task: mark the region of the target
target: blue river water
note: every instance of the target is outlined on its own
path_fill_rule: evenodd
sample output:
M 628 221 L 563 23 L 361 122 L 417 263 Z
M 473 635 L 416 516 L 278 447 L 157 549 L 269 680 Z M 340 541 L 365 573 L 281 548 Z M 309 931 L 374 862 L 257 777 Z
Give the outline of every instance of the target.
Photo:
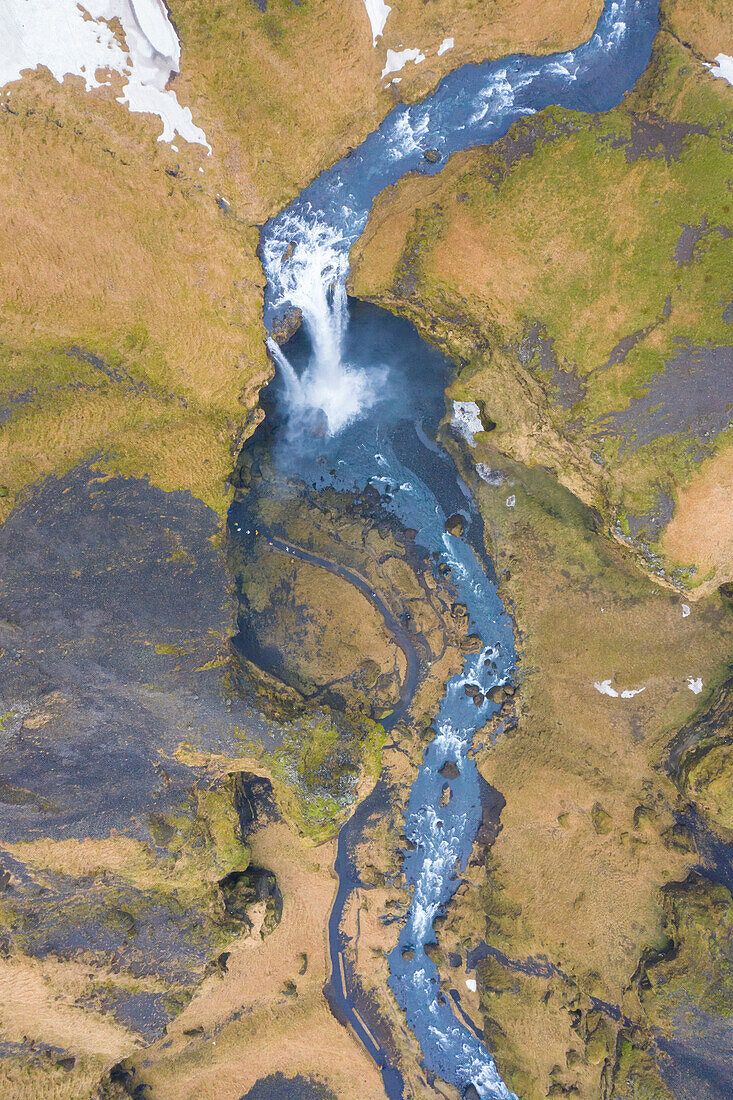
M 396 946 L 389 956 L 390 987 L 421 1047 L 425 1069 L 464 1091 L 472 1087 L 482 1100 L 508 1100 L 512 1095 L 501 1080 L 485 1045 L 460 1021 L 440 991 L 438 970 L 424 950 L 434 940 L 433 921 L 457 887 L 480 821 L 479 776 L 469 754 L 474 735 L 497 709 L 485 693 L 512 677 L 514 656 L 511 626 L 477 540 L 446 533 L 447 516 L 463 509 L 475 531 L 475 513 L 449 458 L 431 443 L 444 412 L 445 373 L 432 358 L 432 349 L 412 350 L 378 314 L 349 304 L 345 288 L 349 249 L 363 231 L 376 194 L 411 170 L 433 174 L 455 150 L 499 140 L 515 120 L 551 105 L 587 112 L 603 112 L 618 104 L 647 66 L 657 26 L 657 0 L 615 0 L 607 2 L 592 38 L 574 50 L 545 57 L 516 56 L 462 68 L 447 76 L 422 104 L 396 107 L 360 147 L 312 182 L 290 206 L 265 225 L 260 242 L 267 279 L 266 318 L 270 322 L 293 306 L 301 312 L 306 334 L 284 349 L 268 342 L 279 371 L 278 390 L 282 425 L 272 449 L 282 471 L 318 488 L 359 491 L 369 484 L 381 491 L 383 507 L 416 535 L 415 543 L 432 558 L 436 572 L 449 577 L 481 642 L 478 651 L 467 656 L 462 672 L 450 680 L 434 723 L 435 733 L 411 790 L 404 829 L 415 849 L 405 853 L 404 872 L 412 897 Z M 447 805 L 440 805 L 445 781 L 439 770 L 449 760 L 459 769 Z M 477 708 L 465 685 L 476 685 L 484 700 Z M 432 165 L 423 157 L 426 149 L 437 149 L 442 161 Z

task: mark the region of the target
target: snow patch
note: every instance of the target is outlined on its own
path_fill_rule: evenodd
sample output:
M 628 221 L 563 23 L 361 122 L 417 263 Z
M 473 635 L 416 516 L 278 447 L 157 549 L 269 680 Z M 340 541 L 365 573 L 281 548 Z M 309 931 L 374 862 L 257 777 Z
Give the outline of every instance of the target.
M 67 75 L 82 77 L 87 91 L 111 83 L 105 75 L 116 71 L 128 80 L 118 101 L 127 106 L 131 112 L 156 114 L 164 124 L 158 141 L 172 142 L 176 133 L 189 142 L 203 145 L 212 152 L 203 130 L 193 124 L 191 110 L 178 102 L 175 92 L 166 85 L 180 67 L 180 44 L 162 0 L 83 0 L 84 6 L 74 0 L 5 0 L 2 13 L 2 34 L 0 38 L 0 87 L 21 78 L 24 71 L 45 67 L 60 84 Z M 121 45 L 110 23 L 115 17 L 120 21 L 126 45 Z
M 485 431 L 481 420 L 479 407 L 474 401 L 457 401 L 453 400 L 453 412 L 451 423 L 456 432 L 464 438 L 472 448 L 476 446 L 474 438 L 475 433 Z
M 453 48 L 454 48 L 454 40 L 451 36 L 450 38 L 445 38 L 439 47 L 437 51 L 438 56 L 440 56 L 444 53 Z
M 690 615 L 691 611 L 689 605 L 683 603 L 681 604 L 682 618 L 686 618 Z
M 506 500 L 506 506 L 512 508 L 516 505 L 516 499 L 515 495 L 510 495 Z
M 706 64 L 705 66 L 710 72 L 712 76 L 725 79 L 729 84 L 733 85 L 733 56 L 731 56 L 721 53 L 716 56 L 714 64 Z
M 687 676 L 687 686 L 689 690 L 695 694 L 700 694 L 703 688 L 703 682 L 701 678 L 694 678 L 691 676 Z
M 475 993 L 477 990 L 477 983 L 476 979 L 469 978 L 465 980 L 465 985 L 469 991 Z
M 630 699 L 646 690 L 646 686 L 636 689 L 624 689 L 619 693 L 612 685 L 612 680 L 608 679 L 600 682 L 594 682 L 594 688 L 601 694 L 614 698 Z
M 382 0 L 364 0 L 365 8 L 369 19 L 373 37 L 373 46 L 376 46 L 378 37 L 382 37 L 387 18 L 392 9 Z
M 503 484 L 505 477 L 502 471 L 493 469 L 486 464 L 480 462 L 476 464 L 476 471 L 481 479 L 487 484 L 493 487 L 499 487 Z
M 409 48 L 399 51 L 387 50 L 386 63 L 381 75 L 383 80 L 389 74 L 401 71 L 408 61 L 413 61 L 418 64 L 425 60 L 425 54 L 421 52 L 419 48 Z

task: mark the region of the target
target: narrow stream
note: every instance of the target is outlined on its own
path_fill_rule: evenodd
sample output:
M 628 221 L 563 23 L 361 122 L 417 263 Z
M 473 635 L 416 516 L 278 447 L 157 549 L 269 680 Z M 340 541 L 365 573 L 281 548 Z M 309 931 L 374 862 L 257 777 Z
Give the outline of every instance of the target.
M 294 203 L 264 227 L 260 244 L 267 278 L 266 317 L 269 324 L 295 306 L 301 312 L 305 329 L 284 349 L 268 341 L 277 366 L 277 427 L 272 429 L 271 458 L 285 475 L 317 488 L 359 493 L 369 484 L 380 491 L 382 506 L 404 527 L 416 531 L 415 545 L 431 557 L 436 574 L 449 575 L 481 644 L 448 684 L 434 724 L 435 732 L 410 793 L 405 830 L 415 849 L 405 853 L 404 872 L 412 897 L 395 949 L 389 955 L 390 987 L 420 1045 L 425 1069 L 464 1091 L 471 1085 L 481 1099 L 508 1100 L 512 1095 L 500 1079 L 488 1050 L 440 993 L 438 970 L 424 950 L 435 938 L 432 922 L 451 896 L 469 856 L 481 815 L 478 772 L 468 753 L 475 733 L 496 709 L 486 692 L 512 677 L 514 658 L 511 625 L 481 551 L 480 524 L 450 458 L 433 443 L 443 412 L 449 364 L 402 322 L 347 299 L 345 286 L 350 248 L 363 231 L 376 194 L 412 169 L 431 174 L 441 168 L 424 160 L 425 149 L 436 149 L 443 159 L 458 149 L 499 139 L 515 120 L 552 104 L 588 112 L 605 111 L 617 104 L 647 66 L 657 25 L 657 0 L 615 0 L 606 4 L 592 39 L 575 50 L 543 58 L 520 56 L 463 68 L 449 75 L 423 104 L 397 107 L 362 145 L 307 187 Z M 402 1096 L 402 1081 L 349 1014 L 348 990 L 342 990 L 340 1007 L 381 1066 L 389 1097 Z M 461 510 L 469 521 L 463 538 L 446 533 L 446 517 Z M 445 779 L 438 773 L 449 760 L 458 770 L 447 805 L 440 805 Z M 330 926 L 332 960 L 338 961 L 339 909 L 345 895 L 341 888 Z M 348 873 L 348 855 L 339 843 L 340 874 Z M 480 706 L 464 690 L 474 684 Z

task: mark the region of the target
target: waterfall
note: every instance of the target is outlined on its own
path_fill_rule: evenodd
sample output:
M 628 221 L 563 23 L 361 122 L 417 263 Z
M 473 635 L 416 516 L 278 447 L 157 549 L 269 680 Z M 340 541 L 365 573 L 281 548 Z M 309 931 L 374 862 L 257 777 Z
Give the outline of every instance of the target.
M 285 354 L 272 339 L 268 339 L 268 348 L 283 378 L 285 399 L 292 429 L 335 435 L 375 403 L 387 372 L 378 364 L 365 368 L 356 368 L 348 363 L 345 353 L 345 341 L 349 312 L 346 288 L 348 253 L 341 238 L 330 227 L 294 218 L 287 228 L 291 238 L 283 248 L 282 238 L 267 242 L 263 250 L 267 275 L 274 273 L 281 290 L 281 299 L 300 311 L 311 345 L 310 360 L 299 377 Z

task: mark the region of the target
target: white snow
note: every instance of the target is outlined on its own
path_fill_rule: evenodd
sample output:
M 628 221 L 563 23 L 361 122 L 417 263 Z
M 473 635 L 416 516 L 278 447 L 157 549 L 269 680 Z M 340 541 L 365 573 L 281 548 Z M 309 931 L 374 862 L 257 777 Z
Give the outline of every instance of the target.
M 371 26 L 373 38 L 373 47 L 377 45 L 377 38 L 383 34 L 384 29 L 388 15 L 392 9 L 382 0 L 364 0 L 365 7 Z
M 451 423 L 454 429 L 468 442 L 470 446 L 475 447 L 474 433 L 485 431 L 480 416 L 479 406 L 474 401 L 457 401 L 453 400 L 453 412 Z
M 716 56 L 714 64 L 706 64 L 706 68 L 708 68 L 712 76 L 725 79 L 729 84 L 733 85 L 733 56 L 731 56 L 721 53 Z
M 636 689 L 624 689 L 619 693 L 612 685 L 612 680 L 608 679 L 600 682 L 594 682 L 594 688 L 601 694 L 614 698 L 630 699 L 646 690 L 646 686 Z
M 701 678 L 694 678 L 691 676 L 687 676 L 687 687 L 696 695 L 701 693 L 703 686 L 703 682 Z
M 494 470 L 486 464 L 480 462 L 476 464 L 476 471 L 481 479 L 489 485 L 495 487 L 500 487 L 503 483 L 505 479 L 503 472 L 499 470 Z
M 685 618 L 689 616 L 691 611 L 690 606 L 684 603 L 681 606 L 682 613 L 682 617 Z
M 127 105 L 131 112 L 156 114 L 164 124 L 158 140 L 172 142 L 177 132 L 185 140 L 203 145 L 211 152 L 205 133 L 193 123 L 191 110 L 179 103 L 174 90 L 166 88 L 171 76 L 180 70 L 180 43 L 161 0 L 54 0 L 4 0 L 0 15 L 0 87 L 19 79 L 24 71 L 45 67 L 60 84 L 67 75 L 82 77 L 87 90 L 110 84 L 109 73 L 117 72 L 127 79 L 118 102 Z M 125 45 L 121 45 L 110 23 L 117 18 L 124 34 Z
M 454 40 L 451 36 L 450 38 L 445 38 L 439 47 L 437 51 L 438 56 L 440 56 L 445 52 L 453 48 L 454 46 Z
M 469 991 L 475 993 L 477 990 L 477 984 L 476 979 L 470 978 L 465 980 L 465 984 Z
M 387 50 L 386 63 L 381 75 L 382 79 L 391 73 L 400 72 L 408 61 L 413 61 L 418 64 L 425 60 L 425 54 L 421 52 L 418 48 L 407 48 L 399 51 Z
M 510 495 L 506 500 L 506 506 L 511 508 L 515 506 L 516 502 L 516 498 L 515 495 Z

